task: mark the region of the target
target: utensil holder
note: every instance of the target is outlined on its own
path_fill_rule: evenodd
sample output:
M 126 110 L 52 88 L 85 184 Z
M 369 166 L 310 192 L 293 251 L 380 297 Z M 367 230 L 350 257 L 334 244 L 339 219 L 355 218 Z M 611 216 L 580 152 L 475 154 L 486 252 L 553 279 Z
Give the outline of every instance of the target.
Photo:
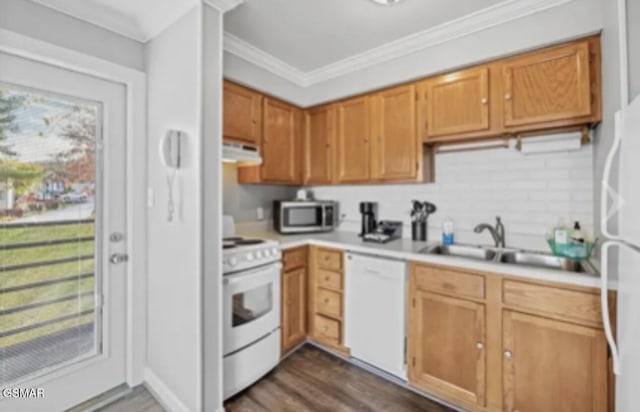
M 415 221 L 413 222 L 412 223 L 412 240 L 415 241 L 427 241 L 427 222 L 425 221 Z

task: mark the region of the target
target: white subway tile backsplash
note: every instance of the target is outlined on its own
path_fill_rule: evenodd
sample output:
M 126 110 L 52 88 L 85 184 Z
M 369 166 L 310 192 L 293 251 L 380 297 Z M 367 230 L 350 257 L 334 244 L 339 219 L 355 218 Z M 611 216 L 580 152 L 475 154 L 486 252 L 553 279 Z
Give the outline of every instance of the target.
M 442 221 L 447 217 L 454 219 L 458 240 L 477 243 L 491 243 L 490 237 L 473 233 L 473 227 L 482 222 L 493 223 L 497 214 L 503 218 L 507 234 L 507 245 L 531 249 L 547 249 L 544 237 L 561 219 L 568 224 L 578 219 L 587 231 L 593 232 L 594 213 L 593 148 L 589 144 L 578 151 L 526 156 L 515 150 L 498 149 L 481 151 L 441 154 L 436 157 L 436 184 L 367 185 L 357 186 L 326 186 L 314 188 L 315 196 L 321 199 L 338 200 L 345 220 L 340 229 L 359 231 L 359 216 L 358 206 L 360 201 L 375 201 L 379 203 L 379 219 L 402 220 L 405 225 L 405 235 L 410 237 L 410 201 L 414 199 L 430 201 L 438 206 L 438 211 L 429 218 L 429 237 L 433 240 L 439 240 Z

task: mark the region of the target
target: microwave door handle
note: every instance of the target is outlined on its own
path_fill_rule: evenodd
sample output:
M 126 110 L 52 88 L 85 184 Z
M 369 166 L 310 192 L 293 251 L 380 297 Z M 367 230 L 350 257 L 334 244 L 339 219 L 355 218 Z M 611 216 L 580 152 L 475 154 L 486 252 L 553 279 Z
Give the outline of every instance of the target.
M 326 205 L 322 205 L 321 208 L 322 211 L 321 216 L 321 229 L 324 230 L 325 230 L 327 226 L 326 223 L 327 207 Z

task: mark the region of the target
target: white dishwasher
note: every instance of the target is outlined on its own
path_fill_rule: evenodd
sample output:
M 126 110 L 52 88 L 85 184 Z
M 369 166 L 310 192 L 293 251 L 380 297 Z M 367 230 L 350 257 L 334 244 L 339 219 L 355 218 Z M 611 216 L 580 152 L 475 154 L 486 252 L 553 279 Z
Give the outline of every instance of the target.
M 346 311 L 345 316 L 345 343 L 351 352 L 351 356 L 406 381 L 405 352 L 406 322 L 406 262 L 351 253 L 346 255 L 345 274 Z

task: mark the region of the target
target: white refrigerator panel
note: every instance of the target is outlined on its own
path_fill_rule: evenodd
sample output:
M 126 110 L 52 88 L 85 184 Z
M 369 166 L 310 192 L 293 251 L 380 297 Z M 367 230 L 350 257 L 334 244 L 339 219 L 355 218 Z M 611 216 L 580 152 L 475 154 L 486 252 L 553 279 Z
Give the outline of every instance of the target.
M 639 388 L 640 378 L 640 253 L 635 252 L 630 249 L 622 247 L 620 249 L 618 292 L 618 343 L 620 355 L 620 372 L 617 378 L 617 411 L 622 412 L 637 412 L 640 407 L 640 392 Z
M 640 251 L 634 251 L 633 247 L 619 247 L 618 291 L 618 307 L 617 311 L 618 325 L 617 339 L 620 357 L 620 368 L 616 386 L 617 410 L 621 412 L 636 412 L 640 406 L 640 393 L 638 389 L 640 380 Z M 620 153 L 620 191 L 621 207 L 619 215 L 620 239 L 633 246 L 640 247 L 640 98 L 636 98 L 630 105 L 623 110 Z
M 620 188 L 619 192 L 622 203 L 620 214 L 620 237 L 629 243 L 634 244 L 640 247 L 640 95 L 623 111 L 623 123 L 622 138 L 620 150 Z

